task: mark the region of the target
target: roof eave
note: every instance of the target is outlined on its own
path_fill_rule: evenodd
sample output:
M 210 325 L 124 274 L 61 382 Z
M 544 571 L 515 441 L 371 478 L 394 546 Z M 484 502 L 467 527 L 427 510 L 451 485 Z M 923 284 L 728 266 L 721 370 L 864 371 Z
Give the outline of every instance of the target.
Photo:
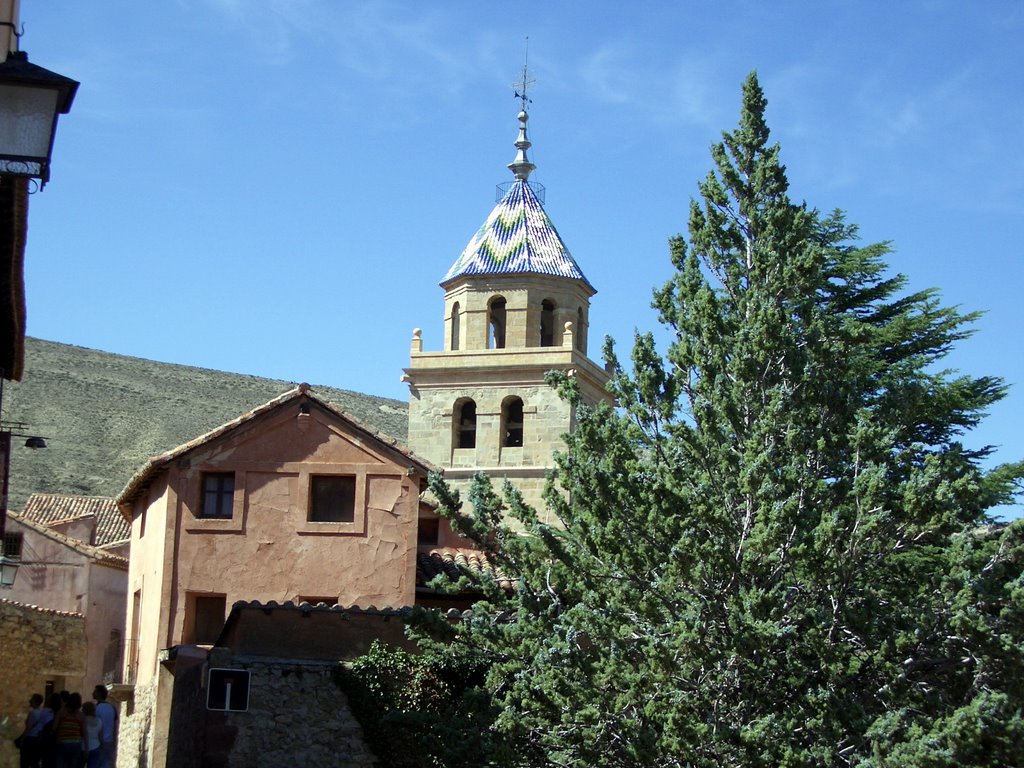
M 405 460 L 413 462 L 412 469 L 425 476 L 436 469 L 432 464 L 414 455 L 412 451 L 398 441 L 372 429 L 341 408 L 311 393 L 307 385 L 299 385 L 268 402 L 212 430 L 170 450 L 149 459 L 130 479 L 115 501 L 118 508 L 126 519 L 131 520 L 133 503 L 168 464 L 253 421 L 259 417 L 302 397 L 308 398 L 386 448 L 396 452 Z
M 597 290 L 585 277 L 581 278 L 530 271 L 518 271 L 514 272 L 463 272 L 441 281 L 438 285 L 447 292 L 463 281 L 468 281 L 478 279 L 506 279 L 517 280 L 526 277 L 532 277 L 576 283 L 582 287 L 589 298 L 597 294 Z

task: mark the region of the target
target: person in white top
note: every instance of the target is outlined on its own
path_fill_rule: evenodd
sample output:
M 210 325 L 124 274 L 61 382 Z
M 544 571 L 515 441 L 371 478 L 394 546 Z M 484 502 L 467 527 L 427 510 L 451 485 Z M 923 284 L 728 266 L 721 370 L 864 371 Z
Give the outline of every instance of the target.
M 85 765 L 89 768 L 98 768 L 100 761 L 100 751 L 102 728 L 102 723 L 96 715 L 96 706 L 93 702 L 89 701 L 83 704 L 82 709 L 84 720 L 84 739 Z
M 42 756 L 41 751 L 41 738 L 42 730 L 47 723 L 53 719 L 53 711 L 41 706 L 44 698 L 37 692 L 30 697 L 30 710 L 26 719 L 24 732 L 20 738 L 21 749 L 20 762 L 21 768 L 38 768 Z
M 99 684 L 94 687 L 93 698 L 96 703 L 96 715 L 102 723 L 101 746 L 99 768 L 112 768 L 115 764 L 116 730 L 117 720 L 117 709 L 107 701 L 108 692 L 105 686 Z

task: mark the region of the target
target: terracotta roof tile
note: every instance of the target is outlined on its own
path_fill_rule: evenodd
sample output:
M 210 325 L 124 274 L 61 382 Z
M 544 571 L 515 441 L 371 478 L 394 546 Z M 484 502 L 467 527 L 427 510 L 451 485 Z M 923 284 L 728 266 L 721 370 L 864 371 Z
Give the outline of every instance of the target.
M 93 497 L 43 493 L 35 493 L 28 498 L 21 513 L 23 518 L 48 526 L 77 519 L 91 515 L 96 517 L 97 522 L 93 545 L 100 547 L 127 540 L 130 536 L 130 526 L 118 510 L 113 498 L 105 497 Z
M 299 610 L 303 612 L 318 611 L 327 611 L 354 614 L 407 617 L 412 609 L 408 606 L 396 608 L 378 608 L 374 606 L 363 607 L 355 605 L 343 606 L 339 604 L 330 605 L 324 602 L 314 604 L 304 601 L 297 603 L 292 601 L 278 602 L 274 600 L 263 602 L 256 600 L 239 600 L 232 603 L 232 610 L 246 608 L 258 609 L 268 613 L 274 610 Z
M 39 613 L 50 615 L 84 618 L 83 614 L 76 612 L 63 611 L 41 607 L 34 604 L 28 604 L 3 598 L 0 598 L 0 603 L 18 607 L 18 608 L 27 609 Z
M 419 552 L 417 558 L 416 580 L 417 588 L 427 588 L 428 583 L 439 575 L 443 575 L 453 582 L 464 575 L 474 580 L 493 579 L 502 589 L 509 590 L 514 589 L 515 583 L 495 567 L 484 552 L 468 549 L 442 548 Z

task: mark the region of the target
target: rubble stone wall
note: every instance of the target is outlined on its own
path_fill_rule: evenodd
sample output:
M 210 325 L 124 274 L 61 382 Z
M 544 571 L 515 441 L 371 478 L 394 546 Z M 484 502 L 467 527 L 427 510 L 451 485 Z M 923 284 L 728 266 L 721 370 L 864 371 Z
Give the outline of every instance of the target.
M 337 663 L 260 660 L 248 662 L 237 659 L 229 662 L 233 668 L 246 669 L 251 673 L 249 711 L 225 713 L 222 724 L 233 731 L 233 741 L 225 764 L 231 768 L 274 768 L 291 765 L 307 768 L 366 768 L 376 765 L 376 760 L 365 743 L 361 727 L 350 711 L 346 697 L 332 680 L 332 669 Z
M 150 765 L 149 751 L 152 733 L 151 732 L 152 716 L 155 703 L 156 679 L 148 683 L 136 686 L 131 697 L 121 708 L 122 717 L 120 717 L 117 752 L 118 768 L 133 768 Z
M 167 733 L 166 764 L 175 768 L 279 768 L 283 766 L 302 766 L 306 768 L 370 768 L 378 764 L 365 742 L 361 726 L 350 711 L 346 697 L 334 681 L 332 673 L 339 662 L 319 662 L 234 656 L 224 649 L 214 649 L 208 664 L 191 665 L 176 671 L 173 686 L 173 706 L 166 702 L 157 717 L 170 719 L 163 731 Z M 157 768 L 162 759 L 154 750 L 161 727 L 155 718 L 158 682 L 138 686 L 123 712 L 118 745 L 118 768 Z M 210 667 L 246 670 L 250 673 L 249 710 L 242 712 L 207 711 L 206 706 L 206 671 Z
M 3 684 L 0 688 L 0 721 L 7 717 L 7 728 L 0 733 L 0 768 L 18 766 L 18 755 L 10 740 L 21 732 L 28 709 L 28 700 L 32 693 L 44 693 L 46 681 L 51 680 L 58 686 L 63 686 L 65 678 L 82 678 L 86 664 L 86 641 L 84 617 L 80 614 L 40 608 L 0 599 L 0 668 L 3 672 Z M 84 691 L 87 697 L 92 691 Z

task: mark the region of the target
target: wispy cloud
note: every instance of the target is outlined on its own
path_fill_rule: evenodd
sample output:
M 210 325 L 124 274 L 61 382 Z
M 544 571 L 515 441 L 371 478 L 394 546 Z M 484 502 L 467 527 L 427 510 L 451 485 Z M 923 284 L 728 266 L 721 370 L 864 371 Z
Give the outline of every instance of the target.
M 247 0 L 205 0 L 226 20 L 251 37 L 272 63 L 283 64 L 296 57 L 321 56 L 355 77 L 387 84 L 388 89 L 406 91 L 422 86 L 429 79 L 433 92 L 456 92 L 477 72 L 476 60 L 488 51 L 476 35 L 467 38 L 462 46 L 454 47 L 448 43 L 455 35 L 456 15 L 431 5 L 387 2 L 334 3 L 321 0 L 267 0 L 259 5 L 260 13 L 253 13 L 253 4 Z
M 601 46 L 586 56 L 581 65 L 580 74 L 584 85 L 595 99 L 602 102 L 615 104 L 638 103 L 641 98 L 642 85 L 645 75 L 643 69 L 634 62 L 632 47 L 621 41 L 614 41 Z
M 668 62 L 652 60 L 640 43 L 624 40 L 614 40 L 603 44 L 584 56 L 579 67 L 581 82 L 595 101 L 617 105 L 627 105 L 637 109 L 639 117 L 663 124 L 684 124 L 706 126 L 716 124 L 723 112 L 724 92 L 721 86 L 724 73 L 721 63 L 710 54 L 688 53 Z

